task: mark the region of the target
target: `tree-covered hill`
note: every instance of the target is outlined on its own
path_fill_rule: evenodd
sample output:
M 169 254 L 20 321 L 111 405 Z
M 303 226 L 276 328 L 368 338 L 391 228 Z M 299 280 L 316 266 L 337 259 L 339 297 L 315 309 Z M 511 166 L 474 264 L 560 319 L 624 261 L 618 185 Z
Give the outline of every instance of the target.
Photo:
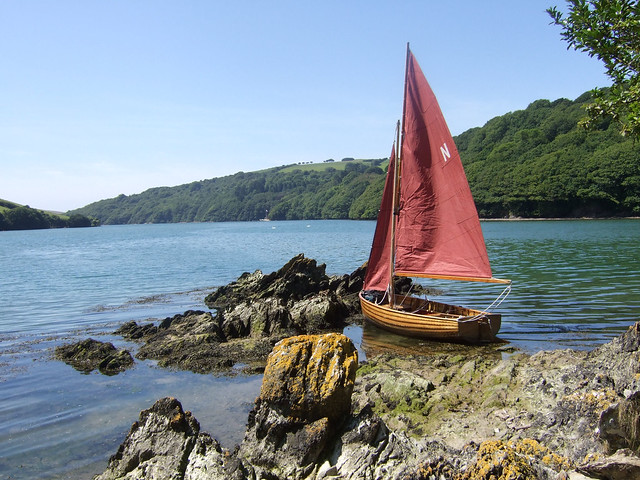
M 324 218 L 375 218 L 381 193 L 377 187 L 385 175 L 381 167 L 385 160 L 375 160 L 346 162 L 342 164 L 303 165 L 288 172 L 282 171 L 291 167 L 281 167 L 255 172 L 241 172 L 234 175 L 195 182 L 174 187 L 152 188 L 140 194 L 127 196 L 121 195 L 113 199 L 103 200 L 73 211 L 98 218 L 105 224 L 150 223 L 220 221 L 252 221 L 267 217 L 272 220 Z M 373 201 L 361 203 L 367 196 Z M 373 183 L 373 193 L 367 191 Z
M 530 104 L 526 110 L 513 112 L 490 120 L 484 127 L 469 130 L 458 136 L 456 140 L 479 212 L 483 217 L 566 217 L 640 214 L 640 147 L 634 140 L 621 136 L 616 126 L 607 121 L 591 132 L 577 126 L 577 122 L 584 114 L 583 106 L 591 96 L 585 93 L 574 102 L 564 99 L 553 101 L 539 100 Z
M 583 107 L 591 95 L 585 94 L 575 100 L 535 101 L 525 109 L 494 118 L 482 127 L 471 129 L 455 138 L 480 215 L 484 217 L 555 217 L 640 215 L 640 148 L 633 140 L 620 136 L 616 127 L 603 122 L 598 129 L 587 132 L 576 125 L 584 114 Z M 139 194 L 99 201 L 72 212 L 94 217 L 107 224 L 209 221 L 251 221 L 267 217 L 273 220 L 300 219 L 374 219 L 377 215 L 384 179 L 385 160 L 352 160 L 340 162 L 281 167 L 200 181 L 174 187 L 153 188 Z
M 86 227 L 99 225 L 98 221 L 77 213 L 69 215 L 61 215 L 21 205 L 5 200 L 0 199 L 0 231 L 13 230 L 22 230 L 75 227 Z

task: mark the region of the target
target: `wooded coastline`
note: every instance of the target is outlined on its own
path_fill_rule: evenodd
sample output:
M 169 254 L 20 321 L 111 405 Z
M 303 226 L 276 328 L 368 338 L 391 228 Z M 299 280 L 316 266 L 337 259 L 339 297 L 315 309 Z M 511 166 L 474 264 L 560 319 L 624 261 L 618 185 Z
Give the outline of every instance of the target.
M 577 99 L 537 100 L 524 109 L 493 118 L 482 127 L 473 128 L 455 137 L 480 217 L 484 219 L 549 219 L 635 217 L 640 216 L 640 148 L 632 138 L 621 136 L 614 123 L 604 122 L 590 131 L 577 126 L 592 95 L 586 92 Z M 123 224 L 283 220 L 338 219 L 372 220 L 377 217 L 388 159 L 357 160 L 350 157 L 339 161 L 285 165 L 255 172 L 244 172 L 172 187 L 156 187 L 134 195 L 124 195 L 99 201 L 66 213 L 94 219 L 101 224 Z
M 482 127 L 470 129 L 455 138 L 481 218 L 587 218 L 639 216 L 640 212 L 640 149 L 633 139 L 621 136 L 614 123 L 604 122 L 596 129 L 587 131 L 577 125 L 592 94 L 586 93 L 575 100 L 537 100 L 524 109 L 493 118 Z M 349 160 L 282 166 L 255 172 L 248 172 L 171 187 L 152 188 L 138 195 L 123 195 L 91 204 L 72 212 L 97 218 L 104 224 L 234 221 L 322 219 L 376 219 L 387 165 L 386 159 Z

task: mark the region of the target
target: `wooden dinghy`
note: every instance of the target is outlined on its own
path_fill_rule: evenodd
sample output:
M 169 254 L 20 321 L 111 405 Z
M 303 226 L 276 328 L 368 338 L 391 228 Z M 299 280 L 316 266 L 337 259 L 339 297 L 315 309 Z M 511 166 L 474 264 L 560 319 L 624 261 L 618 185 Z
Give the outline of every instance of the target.
M 458 306 L 446 304 L 411 296 L 396 295 L 396 301 L 393 307 L 388 303 L 378 304 L 365 298 L 365 292 L 360 293 L 360 302 L 363 313 L 367 319 L 377 326 L 398 334 L 407 336 L 445 341 L 461 341 L 473 343 L 491 342 L 496 340 L 496 336 L 501 326 L 501 315 L 496 313 L 490 313 Z

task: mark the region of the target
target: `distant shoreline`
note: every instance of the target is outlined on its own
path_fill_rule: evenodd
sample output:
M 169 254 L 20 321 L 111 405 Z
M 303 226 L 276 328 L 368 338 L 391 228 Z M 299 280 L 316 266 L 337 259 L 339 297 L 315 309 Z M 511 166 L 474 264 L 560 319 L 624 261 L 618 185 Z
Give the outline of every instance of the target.
M 489 221 L 487 222 L 496 221 L 573 221 L 596 220 L 594 221 L 603 220 L 636 220 L 640 219 L 640 217 L 634 216 L 632 217 L 551 217 L 547 218 L 527 217 L 499 218 L 480 218 L 481 221 Z

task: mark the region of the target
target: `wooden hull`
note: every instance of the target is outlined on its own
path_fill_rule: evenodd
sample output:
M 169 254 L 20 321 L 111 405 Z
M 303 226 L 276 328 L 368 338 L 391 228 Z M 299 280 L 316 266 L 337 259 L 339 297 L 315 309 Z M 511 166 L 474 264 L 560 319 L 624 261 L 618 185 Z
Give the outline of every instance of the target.
M 377 304 L 364 298 L 361 292 L 359 297 L 362 311 L 366 318 L 379 327 L 401 335 L 444 341 L 478 343 L 497 341 L 496 336 L 501 326 L 501 315 L 431 301 L 420 298 L 400 295 L 396 295 L 396 308 L 391 308 L 389 304 Z

